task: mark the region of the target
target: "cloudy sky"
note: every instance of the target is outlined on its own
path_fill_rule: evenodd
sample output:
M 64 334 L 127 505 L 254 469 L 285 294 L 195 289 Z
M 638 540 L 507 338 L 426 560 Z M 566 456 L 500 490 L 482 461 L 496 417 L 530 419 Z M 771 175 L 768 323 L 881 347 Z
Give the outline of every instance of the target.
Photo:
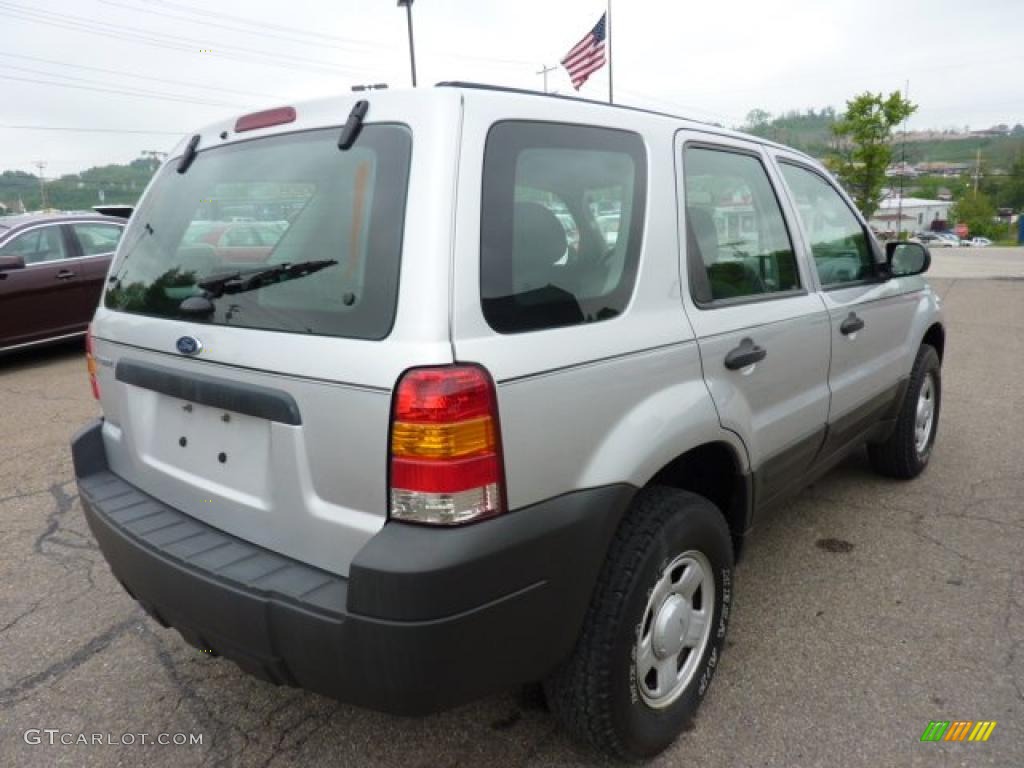
M 32 161 L 46 160 L 48 178 L 106 162 L 128 162 L 144 150 L 166 150 L 191 128 L 222 117 L 315 96 L 347 91 L 352 84 L 386 82 L 393 87 L 409 85 L 405 15 L 389 0 L 0 0 L 0 169 L 34 170 Z M 774 112 L 832 105 L 841 108 L 846 98 L 859 91 L 902 89 L 909 79 L 911 99 L 921 106 L 910 127 L 979 127 L 1024 121 L 1020 0 L 717 0 L 616 0 L 612 8 L 616 100 L 734 126 L 754 107 Z M 541 65 L 553 65 L 597 21 L 605 6 L 601 0 L 415 0 L 414 16 L 420 84 L 456 78 L 541 89 Z M 591 98 L 607 97 L 607 70 L 597 73 L 580 93 Z M 572 92 L 563 69 L 548 74 L 550 89 Z

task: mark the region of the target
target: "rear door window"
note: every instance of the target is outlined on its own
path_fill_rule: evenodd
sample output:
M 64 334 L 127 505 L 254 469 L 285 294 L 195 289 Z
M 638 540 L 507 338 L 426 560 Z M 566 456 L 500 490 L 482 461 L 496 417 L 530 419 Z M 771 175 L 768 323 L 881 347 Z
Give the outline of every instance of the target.
M 62 259 L 66 257 L 65 245 L 61 225 L 53 224 L 32 229 L 25 233 L 15 237 L 0 249 L 0 255 L 7 256 L 21 256 L 27 265 Z
M 208 316 L 187 316 L 214 324 L 351 338 L 380 339 L 389 334 L 395 314 L 411 146 L 410 131 L 399 125 L 366 125 L 349 151 L 337 149 L 340 127 L 273 136 L 201 151 L 185 174 L 177 173 L 175 161 L 167 164 L 131 220 L 111 275 L 104 303 L 110 309 L 162 317 L 185 317 L 181 303 L 196 296 L 213 306 Z
M 97 223 L 73 223 L 71 227 L 81 248 L 81 252 L 85 256 L 109 254 L 115 251 L 124 227 L 116 225 Z
M 594 127 L 534 122 L 509 121 L 496 124 L 488 135 L 484 161 L 481 225 L 481 301 L 485 319 L 497 332 L 512 333 L 601 321 L 622 314 L 633 291 L 642 240 L 646 185 L 646 156 L 642 139 L 634 133 Z

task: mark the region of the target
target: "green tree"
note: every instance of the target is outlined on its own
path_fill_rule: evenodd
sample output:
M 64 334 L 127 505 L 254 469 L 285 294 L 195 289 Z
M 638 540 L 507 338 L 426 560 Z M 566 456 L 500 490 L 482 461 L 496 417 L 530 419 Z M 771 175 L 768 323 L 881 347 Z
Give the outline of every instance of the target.
M 979 236 L 996 238 L 1003 235 L 1003 227 L 994 220 L 997 213 L 995 203 L 986 195 L 980 192 L 966 195 L 951 208 L 951 217 L 957 223 L 963 223 L 967 225 L 970 236 Z
M 1017 211 L 1024 211 L 1024 149 L 1017 156 L 1010 168 L 1008 178 L 1003 190 L 1003 194 L 1000 203 Z
M 745 129 L 749 131 L 766 126 L 772 119 L 771 115 L 768 111 L 758 108 L 756 108 L 748 112 L 745 123 Z
M 878 207 L 886 170 L 892 159 L 891 137 L 893 129 L 916 111 L 917 107 L 895 91 L 887 97 L 880 93 L 865 92 L 848 101 L 845 114 L 831 125 L 837 141 L 837 149 L 828 157 L 828 163 L 848 188 L 865 217 L 870 217 Z

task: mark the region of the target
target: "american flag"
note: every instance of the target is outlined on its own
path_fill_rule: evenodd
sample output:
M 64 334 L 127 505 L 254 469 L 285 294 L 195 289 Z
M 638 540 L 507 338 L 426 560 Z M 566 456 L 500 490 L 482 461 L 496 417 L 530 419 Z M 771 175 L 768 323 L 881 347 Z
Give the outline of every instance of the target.
M 567 71 L 573 86 L 577 91 L 584 84 L 591 74 L 602 67 L 606 61 L 605 47 L 606 31 L 606 13 L 600 19 L 593 29 L 568 52 L 561 62 Z

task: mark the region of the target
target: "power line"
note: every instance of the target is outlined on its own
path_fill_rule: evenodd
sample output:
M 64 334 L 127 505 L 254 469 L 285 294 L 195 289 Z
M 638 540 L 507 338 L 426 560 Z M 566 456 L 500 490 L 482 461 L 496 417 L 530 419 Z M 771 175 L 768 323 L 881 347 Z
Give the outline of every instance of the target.
M 131 129 L 117 129 L 97 127 L 75 127 L 7 124 L 0 123 L 0 129 L 29 130 L 61 131 L 76 132 L 122 134 L 158 135 L 183 136 L 187 131 L 174 131 Z
M 676 112 L 680 111 L 685 112 L 696 113 L 727 121 L 735 125 L 741 124 L 743 120 L 738 120 L 736 117 L 689 105 L 684 104 L 630 89 L 621 89 L 622 93 L 628 96 L 638 97 L 644 101 L 660 104 Z
M 194 14 L 214 18 L 225 19 L 234 23 L 278 31 L 283 30 L 294 34 L 360 45 L 374 45 L 354 38 L 347 38 L 335 35 L 281 25 L 277 25 L 256 21 L 243 17 L 211 11 L 206 9 L 190 5 L 162 0 L 144 0 L 145 2 L 178 9 Z
M 225 28 L 238 32 L 246 32 L 237 28 L 239 24 L 273 31 L 268 37 L 281 37 L 281 31 L 296 35 L 343 43 L 368 49 L 391 50 L 395 47 L 392 44 L 355 39 L 287 26 L 269 24 L 229 14 L 221 13 L 181 3 L 169 2 L 165 0 L 140 0 L 143 2 L 177 9 L 185 12 L 210 18 L 229 20 L 233 25 Z M 424 49 L 434 56 L 485 61 L 515 66 L 532 66 L 532 62 L 526 60 L 428 49 Z M 159 13 L 127 4 L 123 0 L 100 0 L 102 2 L 148 13 Z M 344 49 L 342 46 L 299 40 L 302 44 L 311 44 Z M 210 24 L 207 21 L 192 20 L 196 23 Z M 189 20 L 187 16 L 175 16 L 179 19 Z M 268 34 L 262 32 L 249 34 Z
M 197 88 L 227 92 L 236 95 L 247 95 L 265 98 L 278 98 L 277 96 L 261 93 L 241 90 L 233 88 L 218 87 L 210 84 L 175 80 L 109 69 L 88 65 L 64 62 L 20 54 L 7 53 L 0 51 L 0 56 L 77 69 L 89 70 L 128 78 L 139 79 L 151 82 L 158 82 L 176 85 L 183 87 Z
M 316 45 L 345 51 L 351 53 L 365 53 L 365 49 L 361 51 L 352 47 L 336 43 L 322 42 L 318 43 L 296 36 L 282 35 L 279 30 L 275 32 L 261 31 L 251 31 L 238 28 L 240 19 L 222 14 L 206 13 L 205 15 L 217 18 L 224 16 L 231 19 L 230 24 L 198 19 L 178 14 L 140 7 L 136 5 L 116 0 L 99 0 L 104 4 L 137 12 L 154 15 L 160 17 L 202 25 L 206 27 L 212 27 L 289 42 L 305 45 Z
M 303 71 L 314 71 L 324 74 L 338 74 L 359 75 L 368 73 L 340 67 L 328 62 L 285 54 L 268 54 L 259 50 L 230 45 L 219 45 L 210 41 L 153 32 L 135 27 L 106 23 L 67 14 L 56 14 L 39 11 L 4 0 L 0 0 L 0 9 L 4 9 L 3 15 L 29 22 L 93 34 L 123 40 L 153 47 L 196 53 L 209 45 L 210 51 L 203 55 Z
M 171 101 L 182 103 L 191 103 L 209 106 L 217 106 L 240 107 L 238 105 L 215 102 L 204 102 L 191 99 L 162 96 L 158 94 L 150 95 L 143 93 L 135 93 L 118 89 L 104 88 L 67 83 L 63 83 L 27 78 L 5 75 L 0 75 L 0 79 L 46 85 L 78 90 L 109 93 L 144 98 Z
M 149 89 L 138 88 L 131 86 L 122 86 L 118 85 L 114 90 L 119 90 L 126 94 L 168 99 L 206 105 L 219 106 L 240 107 L 244 105 L 209 100 L 196 97 L 191 97 L 185 94 L 167 94 Z M 30 74 L 106 87 L 108 83 L 91 79 L 55 73 L 29 68 L 8 65 L 4 71 L 12 70 L 18 72 L 24 72 Z

